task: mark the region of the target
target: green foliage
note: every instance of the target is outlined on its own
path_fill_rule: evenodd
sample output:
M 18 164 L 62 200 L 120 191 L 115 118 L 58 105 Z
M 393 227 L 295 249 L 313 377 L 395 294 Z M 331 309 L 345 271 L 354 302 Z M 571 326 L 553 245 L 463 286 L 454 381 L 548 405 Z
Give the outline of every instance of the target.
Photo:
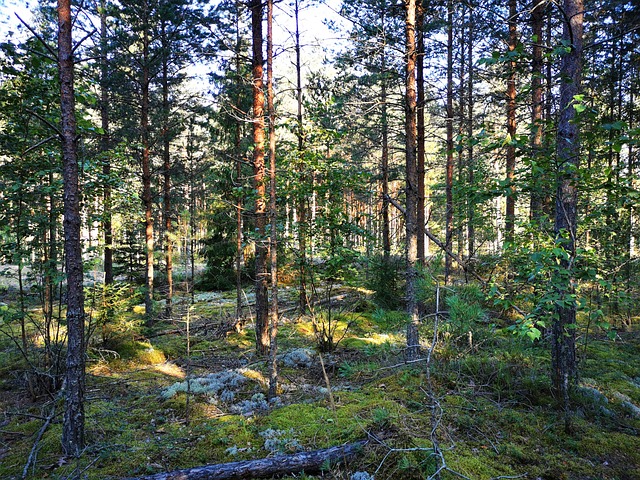
M 85 288 L 85 303 L 89 316 L 88 336 L 91 340 L 94 335 L 99 336 L 101 346 L 110 349 L 116 349 L 119 342 L 130 341 L 139 334 L 142 326 L 142 319 L 130 313 L 134 305 L 139 304 L 141 300 L 140 294 L 132 285 L 127 283 L 116 282 L 109 285 L 102 283 Z
M 203 255 L 206 261 L 206 269 L 198 284 L 198 289 L 209 290 L 229 290 L 235 287 L 236 280 L 235 263 L 237 249 L 236 247 L 235 224 L 227 211 L 220 207 L 212 216 L 209 222 L 209 229 L 207 238 L 203 242 Z
M 314 312 L 311 319 L 317 347 L 322 352 L 330 352 L 334 350 L 347 334 L 349 329 L 356 321 L 348 315 L 337 314 L 330 309 L 324 309 L 317 312 Z
M 373 297 L 377 305 L 381 308 L 387 310 L 392 310 L 399 309 L 402 305 L 403 301 L 403 297 L 401 289 L 401 282 L 404 265 L 402 259 L 396 256 L 391 257 L 387 260 L 381 255 L 371 258 L 369 264 L 368 287 L 375 292 Z

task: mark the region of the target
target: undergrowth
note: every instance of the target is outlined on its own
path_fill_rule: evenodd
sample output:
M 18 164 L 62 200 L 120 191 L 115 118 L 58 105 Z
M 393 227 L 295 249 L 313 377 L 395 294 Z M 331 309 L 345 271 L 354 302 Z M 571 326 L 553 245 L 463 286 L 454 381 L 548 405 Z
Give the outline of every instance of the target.
M 253 353 L 253 333 L 250 324 L 244 331 L 221 337 L 195 329 L 188 358 L 185 333 L 170 322 L 157 326 L 156 333 L 172 332 L 145 339 L 125 338 L 108 353 L 93 350 L 88 369 L 87 422 L 87 448 L 78 460 L 64 459 L 60 445 L 61 415 L 55 417 L 37 445 L 37 460 L 27 474 L 28 479 L 55 478 L 109 479 L 143 475 L 214 463 L 259 458 L 271 455 L 324 448 L 369 438 L 369 442 L 360 455 L 346 466 L 333 467 L 316 478 L 428 479 L 446 461 L 439 478 L 640 479 L 640 416 L 635 408 L 640 404 L 640 341 L 636 332 L 621 334 L 615 342 L 602 335 L 580 340 L 581 380 L 572 397 L 574 434 L 566 435 L 550 388 L 548 346 L 544 338 L 534 343 L 500 330 L 481 307 L 476 290 L 468 289 L 456 300 L 442 301 L 453 312 L 450 320 L 443 317 L 429 372 L 425 362 L 406 365 L 402 358 L 405 314 L 381 309 L 354 314 L 342 343 L 323 356 L 324 370 L 319 363 L 312 318 L 284 319 L 279 338 L 281 380 L 276 403 L 265 402 L 267 365 Z M 19 479 L 47 412 L 54 406 L 50 398 L 27 403 L 20 378 L 9 373 L 21 361 L 7 338 L 0 339 L 1 373 L 0 478 Z M 427 316 L 421 330 L 425 350 L 433 337 L 433 316 Z M 211 309 L 205 296 L 193 306 L 194 315 Z M 432 433 L 433 429 L 443 457 L 434 456 Z M 465 316 L 464 302 L 473 303 L 473 315 Z M 332 395 L 325 386 L 328 378 Z

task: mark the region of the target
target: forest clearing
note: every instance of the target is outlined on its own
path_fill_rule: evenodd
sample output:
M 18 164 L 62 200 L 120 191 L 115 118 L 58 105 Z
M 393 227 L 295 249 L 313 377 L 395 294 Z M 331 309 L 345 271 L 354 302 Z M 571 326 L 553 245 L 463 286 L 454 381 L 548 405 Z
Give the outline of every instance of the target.
M 640 5 L 624 0 L 463 0 L 245 0 L 42 0 L 32 3 L 15 0 L 1 3 L 0 83 L 0 479 L 119 479 L 176 480 L 275 478 L 355 480 L 410 479 L 640 479 L 640 267 L 639 174 Z

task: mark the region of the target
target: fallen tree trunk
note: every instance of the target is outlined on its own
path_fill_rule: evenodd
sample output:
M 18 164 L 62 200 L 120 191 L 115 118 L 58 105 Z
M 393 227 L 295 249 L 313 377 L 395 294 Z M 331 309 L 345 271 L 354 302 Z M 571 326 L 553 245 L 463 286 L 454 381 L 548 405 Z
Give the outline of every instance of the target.
M 210 465 L 141 477 L 133 477 L 126 480 L 218 480 L 262 478 L 301 472 L 316 472 L 329 465 L 333 466 L 344 462 L 355 455 L 366 445 L 367 441 L 361 441 L 353 443 L 314 451 L 283 455 L 260 459 Z

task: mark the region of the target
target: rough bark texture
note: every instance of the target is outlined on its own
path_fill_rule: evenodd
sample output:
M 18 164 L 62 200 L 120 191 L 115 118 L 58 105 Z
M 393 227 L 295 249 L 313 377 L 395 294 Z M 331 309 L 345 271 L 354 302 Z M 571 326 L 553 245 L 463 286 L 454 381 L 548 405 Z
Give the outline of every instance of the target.
M 299 1 L 295 0 L 294 5 L 295 28 L 296 78 L 297 122 L 296 134 L 298 143 L 299 169 L 302 175 L 301 181 L 304 179 L 305 164 L 304 159 L 303 105 L 301 66 L 301 52 L 299 22 Z M 299 305 L 300 313 L 305 314 L 309 305 L 306 282 L 307 272 L 307 257 L 306 252 L 307 246 L 306 237 L 308 229 L 307 226 L 307 206 L 305 198 L 300 198 L 297 205 L 298 221 L 299 265 Z
M 417 270 L 417 230 L 418 175 L 416 161 L 417 134 L 416 119 L 417 100 L 416 89 L 416 5 L 415 0 L 405 0 L 406 16 L 406 80 L 405 103 L 405 145 L 406 167 L 406 245 L 405 249 L 406 261 L 406 309 L 409 316 L 409 321 L 407 327 L 407 358 L 410 360 L 419 357 L 419 336 L 418 332 L 419 320 L 418 302 L 416 296 Z
M 425 110 L 424 61 L 424 10 L 421 4 L 417 8 L 417 56 L 416 60 L 417 64 L 416 86 L 417 90 L 417 200 L 417 259 L 419 264 L 424 264 L 425 256 Z
M 304 452 L 288 455 L 281 455 L 268 458 L 205 466 L 137 478 L 141 480 L 216 480 L 239 479 L 249 479 L 270 477 L 301 472 L 314 472 L 319 471 L 326 466 L 339 464 L 358 454 L 367 442 L 363 441 L 355 443 L 308 452 Z
M 474 26 L 474 20 L 473 15 L 474 9 L 473 5 L 470 5 L 468 16 L 467 55 L 467 66 L 468 70 L 467 87 L 467 102 L 468 106 L 467 129 L 467 154 L 468 184 L 473 187 L 475 180 L 475 169 L 473 136 L 474 116 L 474 99 L 473 90 L 475 77 L 473 64 Z M 472 191 L 468 196 L 467 201 L 467 234 L 468 252 L 469 260 L 475 255 L 475 225 L 474 221 L 475 213 L 475 197 Z
M 243 248 L 243 217 L 244 197 L 242 193 L 238 193 L 236 201 L 236 256 L 235 260 L 236 270 L 236 323 L 240 325 L 242 314 L 243 300 L 242 277 L 242 268 L 244 255 Z M 235 66 L 236 70 L 235 85 L 237 92 L 235 103 L 238 111 L 242 111 L 242 95 L 241 56 L 242 42 L 240 30 L 240 4 L 236 3 L 236 37 Z M 242 171 L 242 164 L 243 164 L 241 143 L 242 137 L 243 122 L 237 120 L 235 127 L 234 151 L 235 155 L 235 187 L 243 186 Z M 237 191 L 241 191 L 238 187 Z
M 269 338 L 270 342 L 269 353 L 269 379 L 268 400 L 274 399 L 277 395 L 278 374 L 277 361 L 278 304 L 278 285 L 277 280 L 278 276 L 277 253 L 277 209 L 276 186 L 276 136 L 275 132 L 276 122 L 276 116 L 274 100 L 273 69 L 273 0 L 268 0 L 267 7 L 267 99 L 269 123 L 270 195 L 269 211 L 270 221 L 270 265 L 271 269 L 270 283 L 271 297 L 269 307 Z
M 452 0 L 447 0 L 447 68 L 446 131 L 446 163 L 445 186 L 446 201 L 445 224 L 446 237 L 445 238 L 445 244 L 447 248 L 451 248 L 453 237 L 453 197 L 452 193 L 453 181 L 453 9 Z M 445 283 L 448 283 L 451 273 L 452 263 L 450 258 L 446 255 L 445 260 Z
M 161 29 L 161 34 L 163 54 L 162 63 L 162 98 L 163 120 L 162 130 L 163 136 L 163 148 L 162 152 L 163 160 L 163 214 L 165 226 L 165 261 L 167 281 L 167 288 L 165 314 L 170 317 L 172 313 L 173 285 L 173 233 L 171 205 L 171 167 L 169 114 L 170 110 L 169 99 L 169 81 L 168 77 L 169 49 L 165 23 L 163 22 Z
M 102 0 L 100 6 L 100 53 L 101 57 L 100 62 L 100 84 L 101 96 L 100 107 L 101 127 L 103 131 L 100 140 L 100 149 L 103 156 L 103 165 L 102 172 L 105 179 L 103 198 L 103 222 L 105 249 L 104 250 L 104 282 L 108 285 L 114 282 L 113 271 L 113 241 L 111 211 L 111 187 L 109 182 L 109 178 L 111 173 L 111 166 L 108 154 L 110 148 L 109 123 L 109 110 L 108 77 L 109 73 L 107 53 L 107 32 L 105 2 Z
M 381 53 L 381 67 L 382 75 L 381 96 L 380 98 L 382 110 L 381 115 L 382 140 L 381 164 L 382 184 L 382 234 L 383 252 L 385 263 L 388 263 L 390 257 L 391 249 L 389 206 L 389 144 L 388 140 L 389 132 L 389 127 L 387 105 L 388 98 L 387 91 L 386 52 L 386 38 L 384 38 Z M 382 7 L 381 16 L 381 23 L 383 31 L 385 31 L 386 10 Z
M 143 6 L 143 38 L 141 91 L 142 95 L 141 104 L 141 132 L 142 154 L 142 170 L 143 192 L 142 199 L 145 210 L 145 232 L 146 254 L 146 271 L 145 314 L 148 325 L 153 323 L 153 301 L 154 279 L 154 254 L 153 217 L 152 213 L 153 203 L 151 188 L 151 178 L 149 132 L 149 89 L 150 85 L 149 46 L 148 4 L 146 1 Z
M 72 22 L 70 0 L 58 0 L 58 51 L 61 103 L 62 148 L 64 189 L 64 219 L 65 255 L 67 278 L 67 346 L 65 407 L 63 423 L 62 443 L 66 455 L 79 456 L 84 446 L 84 401 L 85 379 L 84 338 L 84 308 L 82 251 L 80 238 L 81 222 L 79 206 L 79 196 L 74 86 L 74 68 L 72 38 Z
M 268 301 L 267 282 L 268 278 L 267 265 L 266 225 L 267 221 L 266 207 L 265 168 L 265 158 L 264 151 L 265 135 L 263 77 L 262 28 L 263 7 L 260 0 L 252 0 L 250 6 L 252 17 L 253 62 L 253 139 L 254 143 L 253 160 L 253 172 L 255 203 L 256 257 L 255 283 L 256 297 L 256 350 L 260 355 L 264 355 L 268 352 L 269 344 L 268 316 Z
M 507 242 L 513 242 L 515 223 L 515 188 L 514 184 L 515 176 L 516 152 L 515 140 L 517 126 L 516 121 L 516 61 L 512 58 L 509 62 L 509 75 L 507 85 L 507 133 L 509 141 L 506 154 L 506 177 L 508 188 L 506 200 L 505 235 Z M 510 54 L 514 54 L 517 46 L 517 4 L 516 0 L 509 0 L 509 17 L 508 21 L 509 35 L 509 41 L 508 48 Z
M 542 72 L 543 62 L 543 51 L 542 44 L 545 0 L 533 0 L 531 16 L 532 33 L 534 38 L 532 56 L 532 78 L 531 82 L 532 94 L 532 114 L 531 121 L 532 125 L 531 148 L 531 156 L 535 161 L 541 153 L 543 130 L 542 120 L 543 100 Z M 538 177 L 540 169 L 533 168 L 531 173 L 533 186 L 531 194 L 530 215 L 531 219 L 538 219 L 542 216 L 544 194 L 540 187 L 545 188 L 538 183 L 540 183 Z
M 578 181 L 577 168 L 579 164 L 580 145 L 579 140 L 579 128 L 574 107 L 574 98 L 581 90 L 583 37 L 583 0 L 564 0 L 565 21 L 563 28 L 563 39 L 571 47 L 571 51 L 562 57 L 561 71 L 560 114 L 557 136 L 558 161 L 555 228 L 557 242 L 561 244 L 568 256 L 562 259 L 553 280 L 558 296 L 556 317 L 552 330 L 552 376 L 553 388 L 565 411 L 565 427 L 569 429 L 569 420 L 568 409 L 570 384 L 576 380 L 577 372 L 575 341 L 576 304 L 573 298 L 575 290 L 572 274 L 574 266 L 576 249 Z

